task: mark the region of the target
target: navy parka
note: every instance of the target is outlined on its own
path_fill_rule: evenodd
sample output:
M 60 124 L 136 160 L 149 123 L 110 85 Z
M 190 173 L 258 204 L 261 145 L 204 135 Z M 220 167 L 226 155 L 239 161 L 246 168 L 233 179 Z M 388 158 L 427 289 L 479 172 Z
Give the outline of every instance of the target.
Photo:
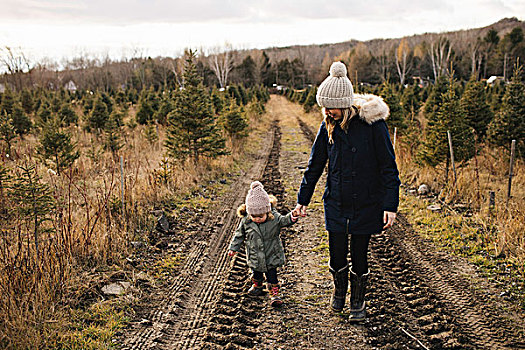
M 319 129 L 311 151 L 307 169 L 304 173 L 298 196 L 298 204 L 308 205 L 313 194 L 316 184 L 328 162 L 328 172 L 325 190 L 323 195 L 326 229 L 331 232 L 344 232 L 352 234 L 374 234 L 382 231 L 384 211 L 396 212 L 398 207 L 400 182 L 394 152 L 385 120 L 389 112 L 388 108 L 380 97 L 372 95 L 356 95 L 356 101 L 363 99 L 359 114 L 354 116 L 349 123 L 346 134 L 337 122 L 333 132 L 333 143 L 329 143 L 328 134 L 324 120 Z

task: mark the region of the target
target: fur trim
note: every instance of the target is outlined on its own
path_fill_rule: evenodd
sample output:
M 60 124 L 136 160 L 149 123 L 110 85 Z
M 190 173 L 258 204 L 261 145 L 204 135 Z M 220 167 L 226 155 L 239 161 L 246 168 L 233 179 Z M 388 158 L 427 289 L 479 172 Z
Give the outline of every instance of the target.
M 273 195 L 269 195 L 270 202 L 272 209 L 275 209 L 277 206 L 277 198 Z
M 386 120 L 389 115 L 389 107 L 383 100 L 380 96 L 378 96 L 371 94 L 355 94 L 353 103 L 358 109 L 360 118 L 369 124 L 373 123 L 380 120 Z
M 244 203 L 237 208 L 237 216 L 241 218 L 245 217 L 247 215 L 246 204 Z M 272 209 L 275 209 L 277 206 L 277 198 L 273 195 L 269 195 L 270 202 Z
M 242 218 L 246 216 L 247 214 L 246 208 L 246 204 L 242 203 L 237 209 L 237 216 Z

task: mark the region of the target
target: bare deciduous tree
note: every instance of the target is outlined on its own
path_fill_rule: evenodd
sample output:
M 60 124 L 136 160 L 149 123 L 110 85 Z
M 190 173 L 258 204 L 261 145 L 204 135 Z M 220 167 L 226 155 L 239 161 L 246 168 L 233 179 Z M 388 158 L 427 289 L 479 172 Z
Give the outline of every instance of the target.
M 225 88 L 227 86 L 229 74 L 233 68 L 234 64 L 234 52 L 232 48 L 231 44 L 226 44 L 224 48 L 218 47 L 212 50 L 212 54 L 208 56 L 208 61 L 211 68 L 215 74 L 221 88 Z
M 396 66 L 400 80 L 400 84 L 404 85 L 405 79 L 407 75 L 411 68 L 411 62 L 410 57 L 411 53 L 411 49 L 405 39 L 402 39 L 396 51 L 395 58 Z
M 436 81 L 441 76 L 449 73 L 449 64 L 452 52 L 452 45 L 448 39 L 443 36 L 439 36 L 437 39 L 433 38 L 430 45 L 430 53 L 432 66 L 434 77 Z

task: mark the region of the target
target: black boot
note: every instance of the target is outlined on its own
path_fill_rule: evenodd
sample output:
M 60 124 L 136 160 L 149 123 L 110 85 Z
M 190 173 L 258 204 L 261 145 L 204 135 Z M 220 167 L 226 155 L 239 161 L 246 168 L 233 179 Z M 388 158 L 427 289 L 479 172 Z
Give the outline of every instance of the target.
M 332 310 L 336 312 L 340 312 L 344 309 L 346 295 L 348 287 L 348 274 L 349 268 L 348 263 L 346 266 L 336 271 L 329 265 L 329 269 L 333 276 L 334 282 L 334 291 L 332 295 L 330 305 Z
M 365 275 L 359 276 L 352 271 L 350 271 L 351 291 L 351 307 L 349 319 L 350 322 L 360 322 L 366 320 L 366 304 L 365 299 L 366 287 L 369 274 L 369 270 Z

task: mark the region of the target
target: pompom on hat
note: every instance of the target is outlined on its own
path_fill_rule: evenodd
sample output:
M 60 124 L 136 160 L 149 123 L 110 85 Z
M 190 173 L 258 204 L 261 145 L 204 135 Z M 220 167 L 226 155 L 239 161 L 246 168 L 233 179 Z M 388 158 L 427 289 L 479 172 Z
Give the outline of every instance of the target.
M 247 194 L 245 202 L 246 206 L 246 210 L 249 215 L 259 215 L 267 213 L 271 211 L 271 205 L 269 196 L 265 190 L 261 182 L 257 181 L 251 183 L 250 189 Z
M 353 95 L 354 95 L 352 83 L 347 76 L 347 69 L 344 63 L 340 62 L 333 62 L 330 68 L 330 76 L 323 81 L 319 87 L 316 95 L 316 99 L 319 106 L 327 108 L 350 108 L 353 104 Z

